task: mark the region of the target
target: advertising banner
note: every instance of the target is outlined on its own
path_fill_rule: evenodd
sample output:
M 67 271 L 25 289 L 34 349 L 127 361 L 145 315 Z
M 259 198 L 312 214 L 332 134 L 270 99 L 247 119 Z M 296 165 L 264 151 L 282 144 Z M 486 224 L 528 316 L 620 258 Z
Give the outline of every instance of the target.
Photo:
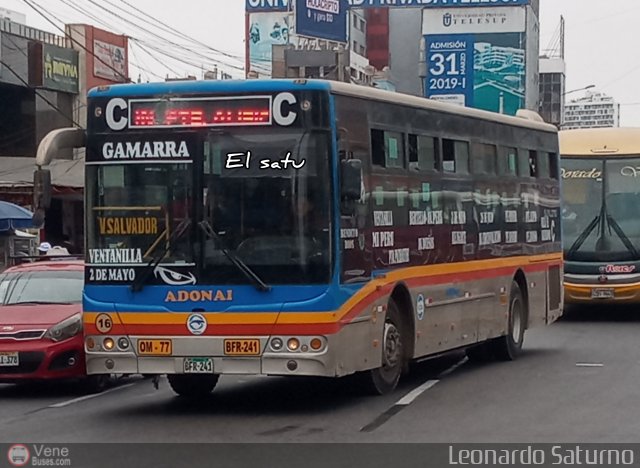
M 94 58 L 94 68 L 93 72 L 94 76 L 103 78 L 117 82 L 125 81 L 127 74 L 125 67 L 125 48 L 121 47 L 98 40 L 94 40 L 93 48 Z
M 347 4 L 346 0 L 297 0 L 295 9 L 296 15 L 296 30 L 298 35 L 341 42 L 346 42 L 347 30 Z
M 346 8 L 377 8 L 400 7 L 435 8 L 458 7 L 476 7 L 499 6 L 520 6 L 530 4 L 530 0 L 346 0 Z M 290 4 L 296 0 L 245 0 L 245 7 L 247 12 L 272 11 L 291 11 Z
M 476 7 L 499 6 L 515 6 L 528 5 L 531 0 L 348 0 L 349 7 L 358 8 L 374 8 L 397 7 L 443 8 L 452 7 Z
M 425 37 L 427 52 L 427 75 L 424 85 L 425 96 L 436 99 L 495 112 L 514 115 L 518 109 L 525 107 L 526 62 L 525 55 L 525 35 L 518 32 L 513 33 L 440 35 L 430 35 Z
M 289 36 L 291 31 L 292 21 L 292 15 L 287 12 L 259 12 L 249 14 L 249 32 L 248 36 L 249 50 L 249 69 L 256 72 L 262 77 L 271 77 L 272 65 L 272 45 L 285 45 L 289 43 Z
M 246 0 L 245 4 L 245 8 L 247 12 L 269 11 L 273 12 L 278 11 L 290 11 L 290 5 L 294 0 Z
M 44 88 L 52 89 L 70 93 L 78 93 L 79 85 L 78 52 L 72 49 L 63 48 L 44 43 L 42 52 L 43 68 L 43 79 L 42 84 Z
M 508 8 L 489 7 L 473 9 L 465 8 L 430 10 L 423 10 L 422 34 L 444 34 L 518 32 L 524 32 L 526 27 L 526 7 L 516 7 Z
M 439 35 L 426 36 L 427 64 L 428 77 L 425 81 L 425 92 L 427 97 L 464 106 L 473 106 L 473 74 L 474 40 L 473 35 L 457 35 L 453 36 Z

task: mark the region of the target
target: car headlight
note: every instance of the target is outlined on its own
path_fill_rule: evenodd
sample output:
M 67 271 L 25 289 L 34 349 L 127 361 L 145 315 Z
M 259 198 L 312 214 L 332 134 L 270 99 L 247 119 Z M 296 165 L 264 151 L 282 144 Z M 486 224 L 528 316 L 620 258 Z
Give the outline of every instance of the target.
M 79 313 L 53 326 L 46 332 L 45 337 L 57 342 L 65 340 L 75 336 L 82 331 L 82 314 Z

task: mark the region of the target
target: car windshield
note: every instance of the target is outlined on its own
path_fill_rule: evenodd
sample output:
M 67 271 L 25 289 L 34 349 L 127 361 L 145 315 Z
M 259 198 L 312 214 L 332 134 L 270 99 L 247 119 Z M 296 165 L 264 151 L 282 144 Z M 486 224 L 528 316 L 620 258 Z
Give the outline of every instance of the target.
M 0 275 L 0 305 L 30 304 L 35 303 L 58 304 L 81 304 L 84 278 L 83 271 L 34 271 L 30 272 L 11 272 Z

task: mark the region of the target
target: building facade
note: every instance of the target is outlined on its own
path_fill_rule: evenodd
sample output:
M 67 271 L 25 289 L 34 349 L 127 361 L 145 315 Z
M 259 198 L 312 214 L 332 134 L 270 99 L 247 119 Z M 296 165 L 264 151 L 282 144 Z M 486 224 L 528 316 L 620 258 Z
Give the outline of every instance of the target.
M 565 107 L 564 120 L 562 124 L 562 129 L 596 128 L 613 127 L 620 127 L 620 105 L 611 97 L 599 92 L 595 92 L 587 91 L 584 97 L 565 103 Z
M 564 112 L 565 89 L 566 77 L 566 65 L 564 59 L 560 58 L 554 58 L 540 57 L 540 63 L 539 86 L 540 90 L 539 94 L 540 98 L 539 107 L 539 113 L 545 122 L 555 125 L 560 128 L 563 122 Z
M 127 39 L 87 25 L 69 25 L 64 36 L 36 29 L 15 21 L 21 15 L 14 15 L 10 18 L 0 19 L 0 155 L 0 199 L 11 202 L 32 210 L 33 196 L 33 175 L 36 152 L 40 141 L 52 130 L 65 127 L 86 126 L 86 93 L 90 87 L 129 81 L 127 69 Z M 83 249 L 84 177 L 84 152 L 68 150 L 59 154 L 49 167 L 52 177 L 53 193 L 51 207 L 47 210 L 44 228 L 41 233 L 47 241 L 78 251 Z

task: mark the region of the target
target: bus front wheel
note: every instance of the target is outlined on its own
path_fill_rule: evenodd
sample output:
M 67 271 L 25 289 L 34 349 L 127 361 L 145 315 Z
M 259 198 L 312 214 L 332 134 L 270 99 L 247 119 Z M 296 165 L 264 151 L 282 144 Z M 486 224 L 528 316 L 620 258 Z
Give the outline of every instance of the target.
M 178 395 L 182 397 L 204 397 L 210 394 L 216 385 L 219 378 L 218 374 L 210 375 L 193 375 L 171 374 L 167 376 L 171 389 Z
M 395 302 L 392 298 L 389 303 L 383 331 L 382 342 L 382 363 L 381 367 L 364 372 L 361 377 L 364 390 L 368 393 L 382 395 L 390 393 L 396 388 L 402 373 L 405 361 L 404 350 L 404 345 L 403 326 L 401 314 Z
M 497 339 L 494 343 L 494 353 L 499 360 L 509 361 L 516 359 L 522 350 L 526 327 L 527 315 L 527 307 L 522 292 L 518 283 L 513 280 L 511 288 L 509 303 L 509 318 L 507 334 Z

